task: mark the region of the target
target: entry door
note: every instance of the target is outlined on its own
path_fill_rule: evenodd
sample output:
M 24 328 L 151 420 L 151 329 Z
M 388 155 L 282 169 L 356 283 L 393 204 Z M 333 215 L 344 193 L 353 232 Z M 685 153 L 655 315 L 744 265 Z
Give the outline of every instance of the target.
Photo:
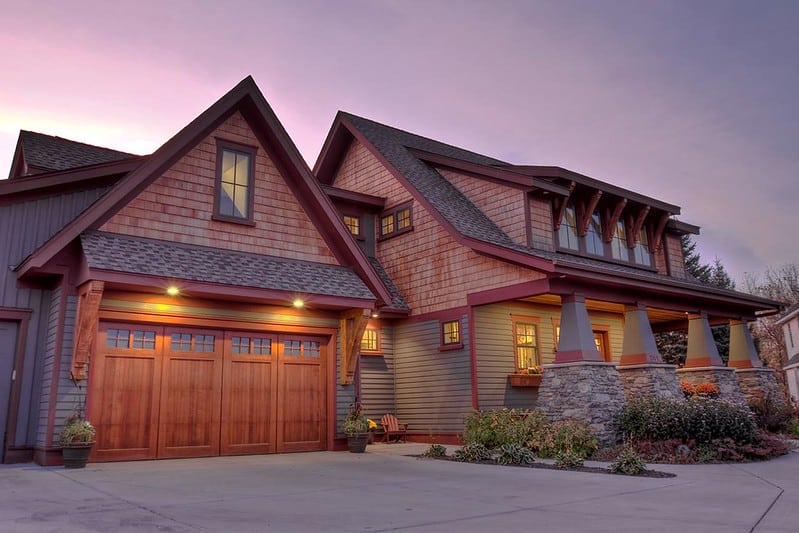
M 0 322 L 0 432 L 2 448 L 0 448 L 0 463 L 4 458 L 4 453 L 7 445 L 6 440 L 12 378 L 14 359 L 14 354 L 16 345 L 17 325 L 15 322 Z
M 164 336 L 164 357 L 158 439 L 158 458 L 210 456 L 220 454 L 220 429 L 221 409 L 223 332 L 213 330 L 183 329 L 166 328 Z
M 325 449 L 326 429 L 326 383 L 325 376 L 327 347 L 323 338 L 281 335 L 279 356 L 278 419 L 277 430 L 278 452 L 308 451 Z

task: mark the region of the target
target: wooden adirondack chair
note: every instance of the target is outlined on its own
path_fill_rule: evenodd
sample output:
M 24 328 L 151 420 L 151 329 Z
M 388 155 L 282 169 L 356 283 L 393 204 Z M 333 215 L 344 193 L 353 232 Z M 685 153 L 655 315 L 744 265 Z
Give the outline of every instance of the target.
M 400 423 L 394 415 L 390 414 L 385 414 L 381 419 L 381 424 L 384 430 L 384 442 L 389 443 L 392 438 L 396 438 L 398 443 L 401 440 L 406 442 L 408 423 Z

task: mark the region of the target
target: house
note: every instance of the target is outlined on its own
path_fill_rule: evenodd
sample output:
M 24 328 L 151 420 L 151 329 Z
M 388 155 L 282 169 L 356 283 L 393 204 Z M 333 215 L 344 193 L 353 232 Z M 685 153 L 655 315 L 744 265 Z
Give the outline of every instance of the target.
M 59 463 L 57 434 L 67 415 L 81 409 L 98 428 L 92 461 L 170 458 L 335 449 L 341 442 L 340 424 L 349 405 L 358 398 L 373 419 L 391 411 L 410 424 L 412 438 L 456 439 L 471 408 L 540 406 L 553 418 L 574 416 L 589 420 L 606 441 L 612 437 L 608 424 L 629 395 L 679 395 L 679 379 L 717 382 L 727 398 L 738 399 L 772 385 L 773 373 L 761 367 L 745 322 L 775 309 L 775 302 L 699 284 L 686 275 L 678 237 L 699 229 L 676 219 L 680 208 L 558 167 L 516 166 L 344 113 L 337 116 L 312 174 L 252 79 L 248 77 L 147 157 L 21 131 L 9 177 L 0 188 L 0 316 L 0 428 L 4 428 L 3 462 Z M 682 328 L 690 332 L 686 365 L 678 371 L 660 360 L 651 332 Z M 719 323 L 732 324 L 729 367 L 722 365 L 708 328 Z M 529 374 L 543 364 L 543 376 Z
M 799 304 L 795 304 L 787 309 L 775 324 L 782 326 L 787 352 L 787 362 L 783 367 L 786 377 L 790 397 L 795 402 L 799 401 Z

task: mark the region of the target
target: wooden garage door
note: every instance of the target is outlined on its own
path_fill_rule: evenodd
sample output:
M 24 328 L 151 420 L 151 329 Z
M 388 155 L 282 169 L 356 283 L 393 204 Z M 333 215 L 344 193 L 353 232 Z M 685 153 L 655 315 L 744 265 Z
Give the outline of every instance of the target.
M 93 460 L 120 460 L 324 450 L 326 442 L 326 338 L 188 328 L 165 328 L 142 325 L 102 323 L 90 384 L 90 415 L 97 425 L 98 441 L 93 454 Z

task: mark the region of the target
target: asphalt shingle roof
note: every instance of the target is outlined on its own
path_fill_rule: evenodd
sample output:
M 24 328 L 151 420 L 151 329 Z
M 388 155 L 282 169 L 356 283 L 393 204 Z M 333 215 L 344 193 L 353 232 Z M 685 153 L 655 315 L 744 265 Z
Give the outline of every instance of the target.
M 410 308 L 402 295 L 385 270 L 380 262 L 375 258 L 369 256 L 369 260 L 372 266 L 389 291 L 392 297 L 392 301 L 386 310 L 409 311 Z
M 245 287 L 290 291 L 311 294 L 372 300 L 376 298 L 355 272 L 347 267 L 261 255 L 96 231 L 82 233 L 80 241 L 89 267 L 104 270 Z
M 28 165 L 44 170 L 55 171 L 65 170 L 84 166 L 112 162 L 137 156 L 133 154 L 91 145 L 54 136 L 24 130 L 19 133 L 26 160 Z

